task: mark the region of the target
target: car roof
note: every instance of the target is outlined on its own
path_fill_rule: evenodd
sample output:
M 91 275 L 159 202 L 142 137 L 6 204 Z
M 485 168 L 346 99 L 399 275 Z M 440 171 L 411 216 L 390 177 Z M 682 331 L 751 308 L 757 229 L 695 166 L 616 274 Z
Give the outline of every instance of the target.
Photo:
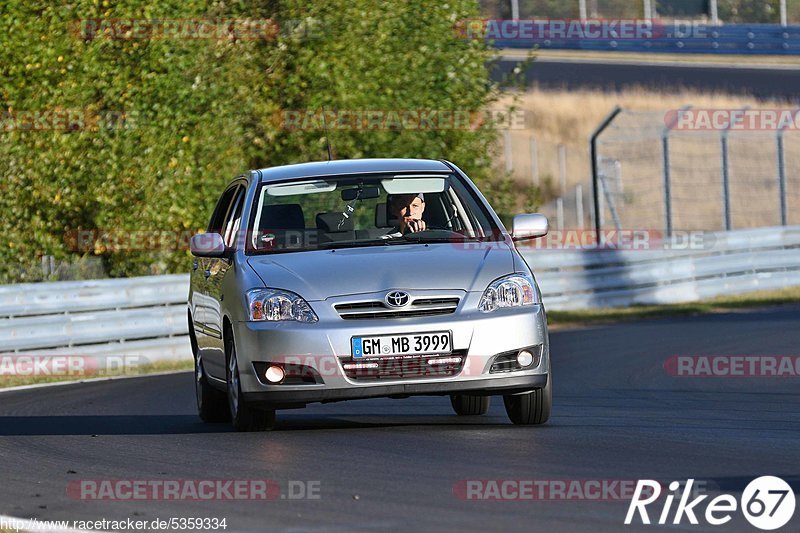
M 453 172 L 452 168 L 442 161 L 422 159 L 408 159 L 377 158 L 373 159 L 358 159 L 338 160 L 304 163 L 273 167 L 258 170 L 262 183 L 295 178 L 316 177 L 366 173 L 397 172 Z

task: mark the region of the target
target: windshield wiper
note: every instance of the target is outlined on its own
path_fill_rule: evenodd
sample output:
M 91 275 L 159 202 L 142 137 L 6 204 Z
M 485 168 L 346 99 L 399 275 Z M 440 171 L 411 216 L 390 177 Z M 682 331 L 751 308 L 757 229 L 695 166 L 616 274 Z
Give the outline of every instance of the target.
M 318 243 L 317 248 L 322 249 L 350 248 L 359 247 L 367 247 L 381 245 L 399 244 L 393 241 L 398 241 L 398 239 L 370 239 L 368 240 L 357 240 L 335 241 L 322 243 Z
M 418 235 L 415 233 L 409 233 L 397 238 L 411 243 L 450 243 L 473 242 L 478 242 L 477 239 L 472 238 L 461 235 L 457 237 L 453 236 L 442 236 Z

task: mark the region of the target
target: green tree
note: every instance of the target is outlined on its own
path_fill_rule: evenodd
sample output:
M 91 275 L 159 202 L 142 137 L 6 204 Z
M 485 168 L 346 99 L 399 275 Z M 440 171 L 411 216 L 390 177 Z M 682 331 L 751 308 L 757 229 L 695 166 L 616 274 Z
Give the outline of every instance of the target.
M 477 5 L 468 0 L 388 3 L 377 0 L 331 0 L 327 2 L 170 0 L 155 5 L 141 0 L 76 0 L 65 4 L 38 0 L 11 0 L 0 4 L 0 228 L 0 280 L 20 281 L 22 268 L 46 254 L 69 260 L 88 254 L 102 257 L 111 276 L 183 271 L 188 263 L 186 249 L 115 249 L 113 239 L 88 250 L 76 249 L 74 238 L 76 230 L 191 232 L 203 227 L 223 184 L 246 169 L 325 158 L 324 137 L 320 129 L 289 131 L 274 119 L 281 111 L 377 109 L 484 110 L 497 94 L 489 81 L 485 65 L 489 53 L 482 41 L 462 39 L 454 28 L 460 20 L 478 17 Z M 337 157 L 427 157 L 452 159 L 480 182 L 489 180 L 497 133 L 487 123 L 473 130 L 330 131 Z M 279 34 L 261 39 L 224 38 L 218 39 L 113 39 L 76 22 L 93 18 L 104 24 L 116 19 L 185 19 L 214 17 L 278 21 Z M 25 130 L 26 116 L 57 111 L 116 120 L 93 127 L 78 125 L 69 131 Z

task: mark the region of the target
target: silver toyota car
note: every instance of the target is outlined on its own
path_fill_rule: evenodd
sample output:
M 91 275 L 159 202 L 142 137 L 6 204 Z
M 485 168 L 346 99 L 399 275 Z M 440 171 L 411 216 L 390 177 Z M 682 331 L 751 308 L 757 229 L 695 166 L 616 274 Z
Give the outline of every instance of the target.
M 479 415 L 487 412 L 491 395 L 502 395 L 507 415 L 516 424 L 543 424 L 550 417 L 552 384 L 546 314 L 533 273 L 515 247 L 515 241 L 539 237 L 548 233 L 547 219 L 540 215 L 516 215 L 510 235 L 473 182 L 455 165 L 446 161 L 407 159 L 361 159 L 298 164 L 252 171 L 233 180 L 222 193 L 205 232 L 191 238 L 193 259 L 188 315 L 191 342 L 195 358 L 197 403 L 200 417 L 207 422 L 231 420 L 237 430 L 254 431 L 273 428 L 276 410 L 303 407 L 309 403 L 380 397 L 402 398 L 414 395 L 448 395 L 457 415 Z

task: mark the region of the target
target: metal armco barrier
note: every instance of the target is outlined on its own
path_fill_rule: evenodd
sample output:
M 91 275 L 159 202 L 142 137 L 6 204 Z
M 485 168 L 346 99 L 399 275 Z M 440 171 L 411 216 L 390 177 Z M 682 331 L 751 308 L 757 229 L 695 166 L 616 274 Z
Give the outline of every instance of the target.
M 696 249 L 681 245 L 679 236 L 673 240 L 673 245 L 658 249 L 626 250 L 520 250 L 535 273 L 547 308 L 555 310 L 572 310 L 602 307 L 621 307 L 643 304 L 663 304 L 689 302 L 725 295 L 783 288 L 800 284 L 800 226 L 762 228 L 703 234 L 705 245 Z
M 536 249 L 533 244 L 519 243 L 521 252 L 535 272 L 547 309 L 568 310 L 585 308 L 687 302 L 723 295 L 800 285 L 800 225 L 703 234 L 705 246 L 698 249 L 685 249 L 675 244 L 666 248 L 638 250 L 590 250 Z M 189 277 L 185 274 L 119 279 L 10 285 L 0 287 L 0 353 L 142 355 L 152 360 L 190 359 L 186 314 Z
M 622 39 L 568 39 L 524 38 L 524 27 L 515 32 L 515 25 L 526 21 L 503 21 L 504 26 L 499 32 L 499 38 L 490 41 L 495 48 L 531 49 L 537 47 L 541 49 L 646 52 L 681 53 L 795 55 L 800 54 L 800 25 L 784 26 L 769 24 L 737 24 L 718 26 L 703 26 L 683 29 L 679 28 L 670 35 L 661 35 L 650 38 Z
M 114 279 L 21 284 L 0 286 L 0 353 L 17 352 L 54 355 L 141 355 L 151 360 L 190 359 L 187 319 L 188 274 Z

